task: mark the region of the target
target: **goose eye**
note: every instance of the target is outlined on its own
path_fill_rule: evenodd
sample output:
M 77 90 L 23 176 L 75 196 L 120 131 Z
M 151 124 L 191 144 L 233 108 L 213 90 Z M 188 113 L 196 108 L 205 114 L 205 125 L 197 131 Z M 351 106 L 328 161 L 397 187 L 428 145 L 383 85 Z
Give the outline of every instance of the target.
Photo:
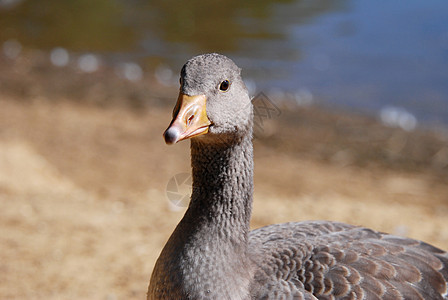
M 227 80 L 223 80 L 225 81 L 222 81 L 219 87 L 220 90 L 222 91 L 226 91 L 228 90 L 230 86 L 230 82 Z

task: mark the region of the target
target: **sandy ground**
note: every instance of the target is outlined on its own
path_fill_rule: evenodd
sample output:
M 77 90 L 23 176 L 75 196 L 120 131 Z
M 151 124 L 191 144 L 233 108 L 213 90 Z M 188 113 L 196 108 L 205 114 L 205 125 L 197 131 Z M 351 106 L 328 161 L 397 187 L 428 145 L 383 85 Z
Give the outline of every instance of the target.
M 152 268 L 159 253 L 174 227 L 182 216 L 184 208 L 175 206 L 167 197 L 167 183 L 176 175 L 189 172 L 189 142 L 167 147 L 160 136 L 170 121 L 171 107 L 158 105 L 135 108 L 113 105 L 107 106 L 69 101 L 54 101 L 38 91 L 31 97 L 8 93 L 0 98 L 0 299 L 144 299 Z M 408 133 L 395 129 L 390 129 L 360 116 L 332 114 L 310 108 L 291 112 L 284 110 L 280 116 L 265 122 L 263 131 L 255 141 L 255 176 L 256 192 L 252 224 L 254 228 L 273 223 L 314 219 L 337 220 L 423 240 L 448 250 L 448 142 L 446 136 L 425 132 Z M 188 193 L 188 186 L 181 186 L 177 192 L 181 195 Z

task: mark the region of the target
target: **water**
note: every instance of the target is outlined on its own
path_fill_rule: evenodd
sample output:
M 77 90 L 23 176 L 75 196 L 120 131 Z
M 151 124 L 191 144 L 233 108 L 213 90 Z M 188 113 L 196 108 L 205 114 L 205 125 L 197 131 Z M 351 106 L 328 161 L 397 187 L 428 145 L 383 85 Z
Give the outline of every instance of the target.
M 244 70 L 244 74 L 256 91 L 262 91 L 269 95 L 293 95 L 292 100 L 301 104 L 316 100 L 322 103 L 383 116 L 386 123 L 393 123 L 392 117 L 397 116 L 404 120 L 430 124 L 448 124 L 448 0 L 392 0 L 354 0 L 250 1 L 191 1 L 187 4 L 178 1 L 70 0 L 53 1 L 49 0 L 0 0 L 0 41 L 12 56 L 22 48 L 35 48 L 47 51 L 55 62 L 64 65 L 67 60 L 65 50 L 82 55 L 93 61 L 95 57 L 128 71 L 126 78 L 141 78 L 142 70 L 156 70 L 162 78 L 177 77 L 177 73 L 184 61 L 194 55 L 206 52 L 221 52 L 235 59 Z
M 351 2 L 348 10 L 323 16 L 311 24 L 293 28 L 293 40 L 305 39 L 308 43 L 302 48 L 307 57 L 291 65 L 289 85 L 295 81 L 317 93 L 329 102 L 375 112 L 391 106 L 405 109 L 424 122 L 448 122 L 448 18 L 445 13 L 448 9 L 448 1 L 367 1 L 361 0 Z

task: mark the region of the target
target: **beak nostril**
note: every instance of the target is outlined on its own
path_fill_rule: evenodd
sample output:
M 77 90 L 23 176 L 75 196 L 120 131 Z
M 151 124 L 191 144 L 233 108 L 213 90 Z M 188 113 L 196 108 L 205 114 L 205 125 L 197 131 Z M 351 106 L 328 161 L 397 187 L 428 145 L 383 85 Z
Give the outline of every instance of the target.
M 190 125 L 195 116 L 194 114 L 192 115 L 188 118 L 187 124 L 188 122 L 188 125 Z

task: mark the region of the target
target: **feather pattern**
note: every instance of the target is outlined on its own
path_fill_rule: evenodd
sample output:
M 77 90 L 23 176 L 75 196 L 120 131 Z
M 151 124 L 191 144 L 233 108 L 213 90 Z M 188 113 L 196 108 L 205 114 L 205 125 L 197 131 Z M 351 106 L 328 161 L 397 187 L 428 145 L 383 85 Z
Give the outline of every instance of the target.
M 448 254 L 425 243 L 410 239 L 393 236 L 373 231 L 369 229 L 335 222 L 309 221 L 308 222 L 290 223 L 267 226 L 250 232 L 249 249 L 255 249 L 251 256 L 257 269 L 251 288 L 254 292 L 252 295 L 253 299 L 283 299 L 274 295 L 281 288 L 284 294 L 291 295 L 291 299 L 295 299 L 293 295 L 300 290 L 304 298 L 308 292 L 317 299 L 446 299 L 448 274 L 447 265 Z M 269 282 L 269 287 L 264 283 Z

